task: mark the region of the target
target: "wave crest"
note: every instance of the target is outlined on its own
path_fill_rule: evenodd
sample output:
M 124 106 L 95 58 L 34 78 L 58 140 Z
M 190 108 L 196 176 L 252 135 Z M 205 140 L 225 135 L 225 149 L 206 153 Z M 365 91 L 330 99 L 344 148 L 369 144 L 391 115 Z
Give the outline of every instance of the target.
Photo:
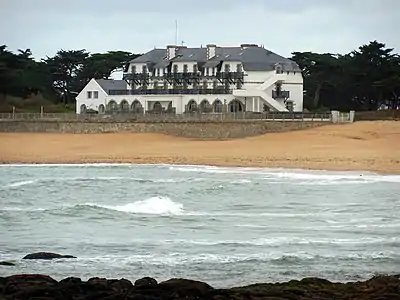
M 169 215 L 180 215 L 184 212 L 183 208 L 183 204 L 176 202 L 172 201 L 169 197 L 158 196 L 147 199 L 121 205 L 112 206 L 108 205 L 104 205 L 93 203 L 86 203 L 83 205 L 94 207 L 128 213 L 139 214 Z

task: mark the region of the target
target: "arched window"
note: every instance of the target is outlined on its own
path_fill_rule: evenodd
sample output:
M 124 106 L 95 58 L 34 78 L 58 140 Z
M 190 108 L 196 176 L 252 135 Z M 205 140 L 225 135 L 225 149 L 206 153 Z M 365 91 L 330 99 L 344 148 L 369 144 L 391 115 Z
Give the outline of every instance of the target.
M 129 110 L 129 104 L 127 100 L 122 100 L 120 104 L 120 110 L 123 112 L 128 112 Z
M 112 100 L 110 100 L 107 105 L 107 110 L 111 112 L 114 112 L 118 110 L 118 103 L 117 105 L 116 101 Z
M 134 100 L 131 106 L 131 111 L 135 113 L 143 113 L 143 107 L 141 103 L 137 100 Z
M 87 110 L 87 108 L 85 104 L 82 104 L 80 107 L 80 114 L 85 114 Z
M 235 99 L 231 101 L 228 106 L 229 110 L 229 112 L 235 113 L 238 112 L 243 112 L 244 110 L 243 103 L 240 101 L 236 99 Z
M 105 107 L 102 103 L 100 106 L 99 104 L 98 111 L 99 114 L 104 114 L 105 112 Z
M 196 112 L 197 110 L 197 105 L 196 101 L 192 99 L 193 100 L 190 100 L 186 106 L 186 112 Z
M 216 113 L 222 113 L 223 109 L 223 105 L 221 101 L 222 100 L 217 99 L 213 102 L 212 109 L 213 107 L 213 112 Z
M 205 113 L 211 113 L 212 111 L 212 107 L 207 99 L 205 99 L 201 101 L 200 105 L 199 109 L 200 107 L 200 112 Z
M 161 103 L 157 101 L 157 102 L 154 103 L 153 108 L 153 112 L 157 113 L 161 113 L 163 109 Z

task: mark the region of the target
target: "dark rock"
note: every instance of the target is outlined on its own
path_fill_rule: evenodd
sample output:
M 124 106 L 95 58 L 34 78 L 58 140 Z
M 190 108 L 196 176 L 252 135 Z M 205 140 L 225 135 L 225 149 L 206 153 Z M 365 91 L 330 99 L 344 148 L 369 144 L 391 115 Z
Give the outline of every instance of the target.
M 58 282 L 61 284 L 78 284 L 82 283 L 82 280 L 79 278 L 73 277 L 69 277 L 64 279 Z
M 159 283 L 158 286 L 162 289 L 168 291 L 173 291 L 173 299 L 181 299 L 187 296 L 187 295 L 191 295 L 195 299 L 203 298 L 209 295 L 209 292 L 214 289 L 206 283 L 198 281 L 192 280 L 175 278 Z
M 134 287 L 148 286 L 152 286 L 157 285 L 157 281 L 154 279 L 150 277 L 143 277 L 143 278 L 136 280 L 134 284 L 136 286 Z
M 15 263 L 7 261 L 0 261 L 0 265 L 3 266 L 15 266 Z
M 34 253 L 26 255 L 23 259 L 42 259 L 46 260 L 64 258 L 77 258 L 71 255 L 61 255 L 56 253 L 44 252 L 36 252 L 38 253 Z
M 133 288 L 133 284 L 128 280 L 123 278 L 124 279 L 116 280 L 109 280 L 109 286 L 112 290 L 117 291 L 122 291 L 124 292 L 129 290 Z
M 153 278 L 145 277 L 136 281 L 134 286 L 128 279 L 109 279 L 94 277 L 85 282 L 78 278 L 70 277 L 58 282 L 47 275 L 32 275 L 17 275 L 6 277 L 0 277 L 0 300 L 18 299 L 45 300 L 55 299 L 62 300 L 173 300 L 183 299 L 190 300 L 200 299 L 231 300 L 239 300 L 243 299 L 252 300 L 268 299 L 273 300 L 295 300 L 316 299 L 320 300 L 341 299 L 353 299 L 362 300 L 371 299 L 378 300 L 389 299 L 393 300 L 400 299 L 400 279 L 395 276 L 378 276 L 364 282 L 334 283 L 318 278 L 306 278 L 300 281 L 294 280 L 284 283 L 264 283 L 226 289 L 215 289 L 206 283 L 192 280 L 180 279 L 172 279 L 159 283 Z

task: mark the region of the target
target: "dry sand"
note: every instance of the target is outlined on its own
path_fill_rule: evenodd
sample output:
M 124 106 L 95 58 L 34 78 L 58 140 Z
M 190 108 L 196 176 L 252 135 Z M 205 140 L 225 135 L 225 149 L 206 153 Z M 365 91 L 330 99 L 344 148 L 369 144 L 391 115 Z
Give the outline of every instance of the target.
M 224 141 L 199 141 L 157 134 L 114 133 L 102 134 L 23 133 L 0 133 L 0 163 L 64 163 L 109 162 L 154 163 L 187 164 L 199 164 L 225 166 L 278 167 L 335 170 L 358 170 L 373 171 L 384 173 L 400 174 L 400 122 L 392 121 L 378 121 L 376 122 L 357 122 L 351 124 L 331 125 L 305 130 L 281 133 L 271 133 L 256 137 Z

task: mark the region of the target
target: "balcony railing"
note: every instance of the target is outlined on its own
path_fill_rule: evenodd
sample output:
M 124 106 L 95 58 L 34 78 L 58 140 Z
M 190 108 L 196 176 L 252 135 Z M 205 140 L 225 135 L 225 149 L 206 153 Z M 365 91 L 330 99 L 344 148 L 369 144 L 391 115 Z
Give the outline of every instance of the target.
M 290 91 L 282 91 L 278 92 L 273 90 L 272 93 L 272 98 L 275 99 L 286 99 L 290 98 Z
M 243 79 L 244 77 L 244 73 L 242 72 L 219 72 L 221 73 L 217 73 L 216 76 L 219 79 Z
M 244 72 L 221 72 L 214 74 L 201 74 L 201 72 L 180 72 L 176 73 L 172 72 L 170 73 L 165 73 L 161 75 L 156 75 L 158 74 L 153 75 L 149 73 L 123 73 L 123 80 L 143 80 L 153 78 L 176 79 L 180 79 L 205 78 L 228 79 L 244 79 Z
M 146 80 L 150 79 L 150 74 L 148 73 L 124 73 L 123 76 L 123 80 Z
M 232 90 L 230 89 L 174 89 L 148 89 L 146 90 L 109 90 L 109 95 L 173 95 L 182 94 L 196 95 L 217 94 L 232 94 Z

